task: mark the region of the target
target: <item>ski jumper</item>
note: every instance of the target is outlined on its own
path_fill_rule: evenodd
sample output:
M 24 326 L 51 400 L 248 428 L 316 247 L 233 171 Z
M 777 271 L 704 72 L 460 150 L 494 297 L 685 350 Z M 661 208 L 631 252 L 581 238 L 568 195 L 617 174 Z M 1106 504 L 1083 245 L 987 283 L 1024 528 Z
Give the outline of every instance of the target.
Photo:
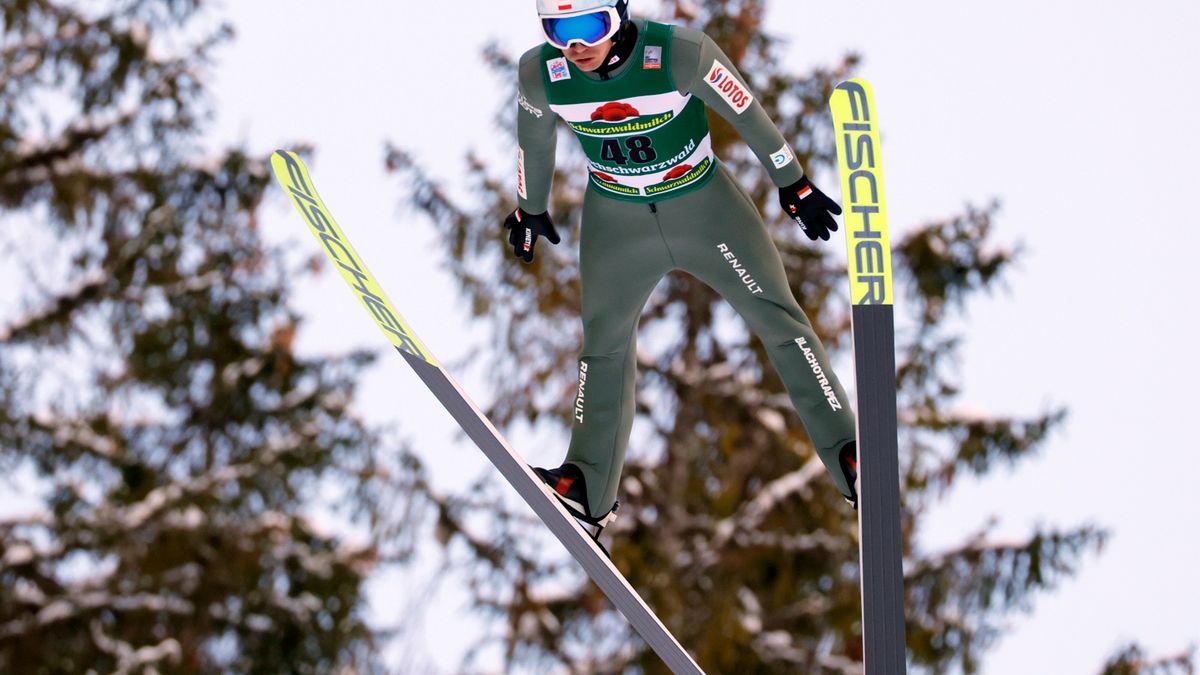
M 520 209 L 535 214 L 546 212 L 555 162 L 556 118 L 562 119 L 578 138 L 589 160 L 589 188 L 584 199 L 580 251 L 584 342 L 579 361 L 580 377 L 571 440 L 565 463 L 575 464 L 584 473 L 591 515 L 602 515 L 613 507 L 635 412 L 636 334 L 639 315 L 655 285 L 672 269 L 688 272 L 717 291 L 739 313 L 762 342 L 825 466 L 843 495 L 851 492 L 838 465 L 838 451 L 855 437 L 855 419 L 826 354 L 789 287 L 779 255 L 755 205 L 713 154 L 705 108 L 711 108 L 731 123 L 763 163 L 777 186 L 789 186 L 804 175 L 790 148 L 721 49 L 701 31 L 637 20 L 638 41 L 626 63 L 605 79 L 578 69 L 548 43 L 524 53 L 519 64 L 518 135 L 519 147 L 518 192 Z

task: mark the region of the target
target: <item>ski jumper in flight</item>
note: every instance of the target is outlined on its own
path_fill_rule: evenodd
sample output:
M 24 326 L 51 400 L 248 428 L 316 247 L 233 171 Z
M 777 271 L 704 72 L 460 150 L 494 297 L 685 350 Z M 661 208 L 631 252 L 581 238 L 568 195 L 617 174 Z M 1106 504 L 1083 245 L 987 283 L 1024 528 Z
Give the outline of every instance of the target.
M 828 240 L 841 208 L 811 183 L 785 140 L 726 55 L 708 36 L 690 28 L 628 18 L 627 0 L 537 0 L 547 42 L 526 52 L 519 61 L 518 130 L 518 209 L 505 220 L 514 254 L 530 263 L 538 239 L 560 242 L 547 210 L 555 161 L 557 120 L 562 120 L 575 134 L 589 160 L 589 185 L 583 203 L 580 256 L 584 340 L 579 362 L 580 382 L 569 449 L 561 467 L 535 470 L 576 518 L 603 528 L 615 514 L 619 480 L 635 413 L 636 335 L 639 316 L 653 289 L 668 271 L 683 270 L 714 289 L 729 302 L 763 344 L 837 489 L 856 505 L 855 421 L 848 397 L 832 369 L 824 349 L 788 285 L 781 259 L 756 207 L 713 152 L 706 113 L 712 108 L 733 126 L 762 163 L 779 191 L 781 205 L 812 240 Z

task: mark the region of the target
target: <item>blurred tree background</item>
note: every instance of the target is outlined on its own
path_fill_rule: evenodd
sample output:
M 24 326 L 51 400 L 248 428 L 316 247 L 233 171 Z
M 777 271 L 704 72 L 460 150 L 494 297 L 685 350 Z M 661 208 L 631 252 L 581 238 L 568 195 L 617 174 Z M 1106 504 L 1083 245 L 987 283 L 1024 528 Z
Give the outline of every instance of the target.
M 614 562 L 707 672 L 858 673 L 862 657 L 855 517 L 835 492 L 762 348 L 724 302 L 710 289 L 682 272 L 666 277 L 648 302 L 639 330 L 637 420 L 621 488 L 622 516 L 609 528 Z M 974 672 L 1011 617 L 1076 570 L 1086 555 L 1102 548 L 1107 532 L 1093 524 L 1045 525 L 1018 539 L 990 537 L 994 523 L 980 523 L 977 532 L 949 550 L 923 550 L 918 543 L 925 517 L 962 476 L 980 476 L 1030 457 L 1067 416 L 1061 408 L 1027 419 L 989 416 L 957 406 L 956 358 L 970 300 L 999 286 L 1021 252 L 1017 243 L 998 241 L 993 231 L 999 204 L 989 202 L 920 223 L 893 223 L 896 272 L 900 288 L 898 354 L 909 659 L 914 673 Z M 541 245 L 533 265 L 518 264 L 501 243 L 501 215 L 515 208 L 513 173 L 473 155 L 468 158 L 468 199 L 456 199 L 399 145 L 389 146 L 388 165 L 402 179 L 404 199 L 427 215 L 445 243 L 445 259 L 476 319 L 492 328 L 494 403 L 488 412 L 500 427 L 556 427 L 565 452 L 581 338 L 577 245 L 586 163 L 568 129 L 560 125 L 559 155 L 550 210 L 565 235 L 561 246 Z M 480 648 L 499 646 L 512 669 L 536 673 L 566 666 L 573 672 L 664 672 L 663 666 L 568 559 L 548 554 L 534 524 L 498 496 L 489 500 L 473 492 L 443 503 L 443 528 L 466 544 L 446 553 L 470 579 L 477 607 L 498 628 Z M 762 26 L 766 0 L 663 0 L 651 17 L 701 28 L 727 52 L 819 185 L 835 185 L 835 156 L 826 102 L 834 84 L 855 74 L 857 56 L 798 75 L 779 59 L 780 38 Z M 781 211 L 766 173 L 725 121 L 712 114 L 714 147 L 766 215 L 794 290 L 845 379 L 850 379 L 850 315 L 839 241 L 810 243 Z M 516 56 L 491 46 L 484 59 L 514 92 Z M 481 540 L 470 519 L 496 513 L 497 539 Z M 515 146 L 515 105 L 505 103 L 496 124 Z M 1105 667 L 1111 669 L 1140 662 L 1136 645 Z M 1158 667 L 1189 669 L 1187 658 L 1158 662 Z
M 270 178 L 265 162 L 236 148 L 212 151 L 199 143 L 211 111 L 204 87 L 212 51 L 232 34 L 195 0 L 131 0 L 103 3 L 42 0 L 4 0 L 0 38 L 0 264 L 13 302 L 0 314 L 0 475 L 37 496 L 40 507 L 0 520 L 0 673 L 151 672 L 195 673 L 372 672 L 382 669 L 375 632 L 365 621 L 364 581 L 381 564 L 405 559 L 409 543 L 387 514 L 402 514 L 418 472 L 410 454 L 347 414 L 360 372 L 373 358 L 362 352 L 313 361 L 293 354 L 292 342 L 301 318 L 289 307 L 287 288 L 308 266 L 289 269 L 283 252 L 263 244 L 255 220 Z M 354 531 L 331 530 L 330 518 Z
M 37 504 L 0 517 L 0 673 L 276 673 L 385 672 L 390 630 L 367 622 L 365 582 L 386 566 L 410 562 L 422 524 L 433 521 L 451 572 L 461 576 L 493 630 L 462 663 L 470 671 L 478 654 L 498 647 L 512 671 L 662 672 L 662 666 L 528 513 L 491 474 L 455 495 L 433 494 L 417 457 L 391 435 L 364 425 L 349 412 L 370 353 L 308 359 L 292 351 L 302 321 L 286 290 L 320 266 L 264 242 L 256 224 L 269 179 L 264 158 L 202 142 L 213 109 L 204 86 L 219 47 L 233 35 L 203 0 L 0 0 L 0 279 L 9 294 L 0 310 L 0 479 Z M 641 329 L 639 419 L 622 489 L 623 515 L 611 529 L 615 563 L 709 672 L 851 673 L 860 671 L 855 520 L 831 487 L 761 349 L 722 301 L 692 278 L 676 273 L 651 297 Z M 1103 544 L 1105 532 L 1091 525 L 1045 526 L 1018 540 L 996 541 L 988 523 L 955 548 L 927 552 L 917 545 L 924 517 L 958 478 L 1021 462 L 1065 419 L 1061 409 L 1030 419 L 987 418 L 958 408 L 954 364 L 969 300 L 1001 283 L 1020 250 L 991 234 L 998 207 L 987 204 L 916 225 L 896 222 L 897 273 L 906 291 L 899 353 L 910 658 L 916 672 L 973 671 L 1008 621 Z M 477 319 L 491 330 L 492 416 L 502 428 L 530 424 L 566 440 L 580 335 L 574 228 L 560 247 L 543 246 L 532 267 L 513 262 L 502 243 L 501 214 L 512 208 L 513 176 L 470 157 L 471 203 L 454 200 L 398 147 L 387 159 L 446 244 L 445 259 Z M 659 16 L 703 28 L 732 56 L 820 185 L 834 184 L 826 101 L 832 85 L 855 72 L 856 57 L 800 76 L 779 66 L 778 41 L 762 29 L 762 0 L 661 2 Z M 766 213 L 799 298 L 846 375 L 849 317 L 836 242 L 813 246 L 776 213 L 773 186 L 726 125 L 715 119 L 715 145 Z M 561 224 L 577 224 L 584 185 L 582 157 L 564 138 L 551 211 Z M 1103 665 L 1104 674 L 1193 672 L 1190 655 L 1154 659 L 1131 643 Z M 505 82 L 512 82 L 513 57 L 492 48 L 484 55 Z M 512 134 L 515 107 L 506 101 L 498 126 Z

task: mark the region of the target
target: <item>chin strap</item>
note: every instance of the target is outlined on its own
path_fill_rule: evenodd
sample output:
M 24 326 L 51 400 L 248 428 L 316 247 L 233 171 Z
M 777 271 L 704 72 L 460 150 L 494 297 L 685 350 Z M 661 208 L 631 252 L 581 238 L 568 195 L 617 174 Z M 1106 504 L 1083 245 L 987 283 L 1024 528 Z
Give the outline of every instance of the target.
M 594 71 L 603 79 L 609 79 L 609 74 L 623 65 L 629 58 L 637 42 L 638 34 L 637 26 L 631 21 L 625 20 L 614 39 L 614 44 L 607 58 L 606 62 Z

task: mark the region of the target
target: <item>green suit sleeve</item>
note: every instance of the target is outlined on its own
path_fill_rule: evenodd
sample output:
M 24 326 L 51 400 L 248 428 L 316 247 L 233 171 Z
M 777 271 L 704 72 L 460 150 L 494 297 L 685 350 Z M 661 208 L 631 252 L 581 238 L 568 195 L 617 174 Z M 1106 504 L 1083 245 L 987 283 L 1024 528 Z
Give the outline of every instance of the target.
M 541 48 L 537 47 L 525 53 L 520 59 L 518 69 L 517 131 L 518 143 L 518 205 L 526 213 L 539 214 L 547 211 L 554 170 L 557 138 L 555 121 L 556 116 L 548 106 L 542 72 Z
M 699 98 L 731 124 L 766 168 L 776 186 L 785 187 L 799 181 L 804 172 L 789 145 L 756 98 L 739 108 L 717 87 L 710 84 L 708 77 L 718 63 L 735 78 L 743 91 L 753 94 L 745 84 L 745 80 L 714 41 L 703 33 L 689 28 L 676 26 L 673 35 L 671 59 L 672 76 L 680 93 L 689 93 Z

